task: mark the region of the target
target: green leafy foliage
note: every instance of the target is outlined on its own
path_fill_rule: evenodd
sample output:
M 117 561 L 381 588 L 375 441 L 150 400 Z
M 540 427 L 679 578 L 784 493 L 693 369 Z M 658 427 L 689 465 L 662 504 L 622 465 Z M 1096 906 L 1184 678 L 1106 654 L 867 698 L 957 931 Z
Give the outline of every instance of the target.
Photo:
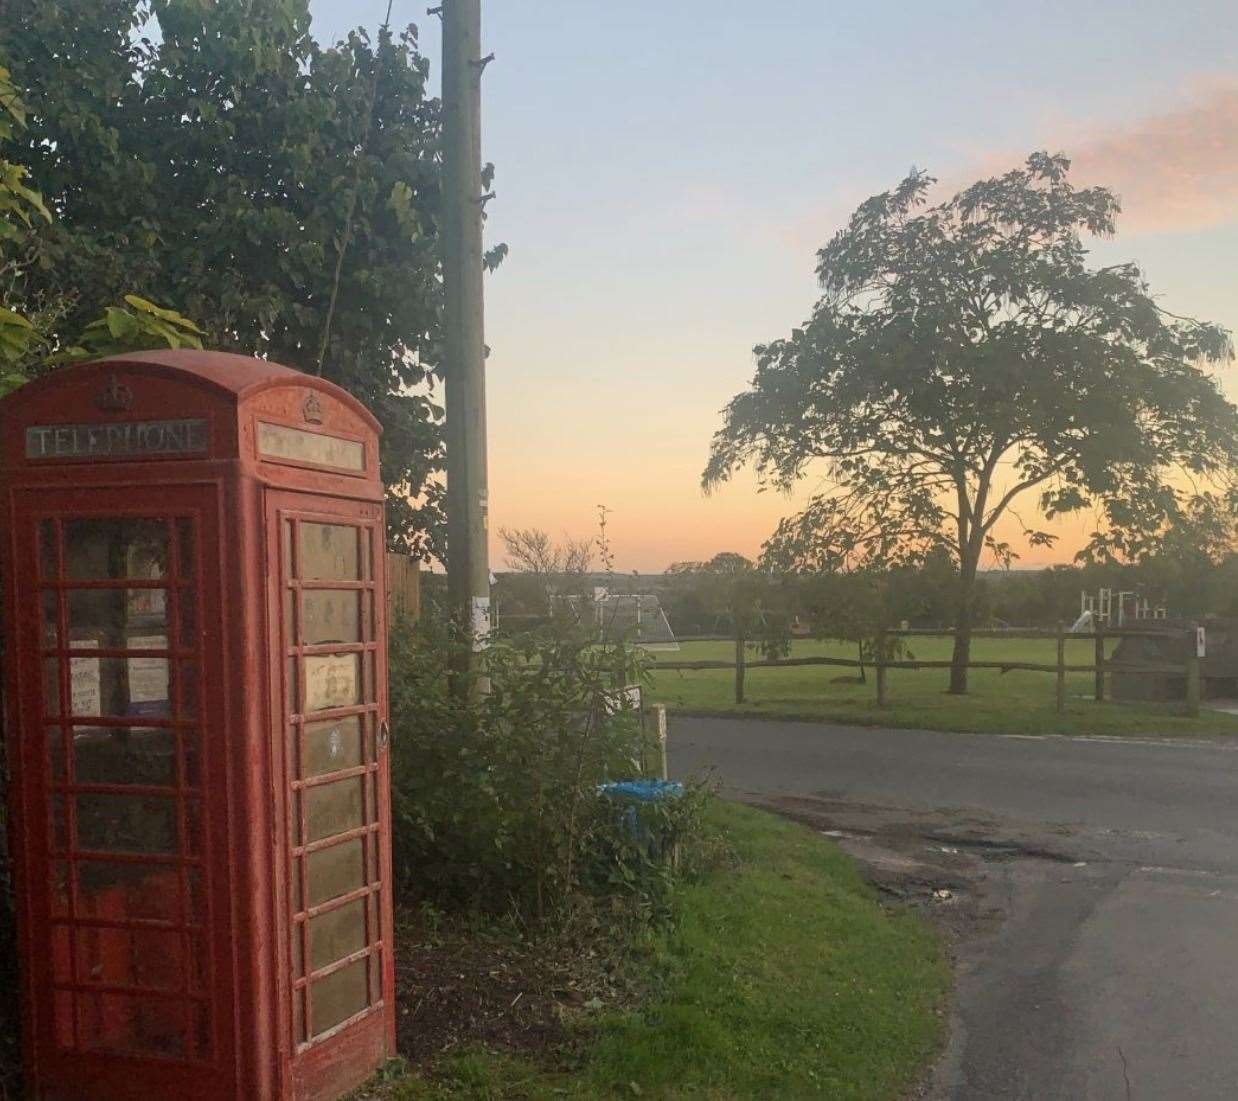
M 196 324 L 173 310 L 159 307 L 135 295 L 125 295 L 124 300 L 128 307 L 107 307 L 102 316 L 87 326 L 82 335 L 82 351 L 92 356 L 116 355 L 122 352 L 164 346 L 171 348 L 202 348 L 202 333 Z
M 440 164 L 438 102 L 428 92 L 429 64 L 419 49 L 416 28 L 354 33 L 330 47 L 311 37 L 308 0 L 59 0 L 55 4 L 20 0 L 0 27 L 0 53 L 8 57 L 28 102 L 28 128 L 20 137 L 21 155 L 57 217 L 35 233 L 36 258 L 25 274 L 28 302 L 60 304 L 64 331 L 79 332 L 129 292 L 174 304 L 206 330 L 216 348 L 266 357 L 337 382 L 372 409 L 384 426 L 382 472 L 390 491 L 388 514 L 393 545 L 422 552 L 440 548 L 442 435 L 435 385 L 440 359 L 441 288 L 436 225 Z M 170 327 L 152 333 L 160 344 L 180 337 L 181 325 L 163 317 Z M 149 326 L 157 314 L 135 318 Z
M 78 359 L 157 347 L 201 347 L 202 330 L 182 315 L 132 294 L 124 295 L 125 306 L 106 306 L 102 315 L 87 325 L 76 343 L 67 342 L 53 327 L 63 320 L 69 296 L 67 289 L 36 304 L 32 312 L 25 298 L 27 277 L 39 261 L 39 247 L 32 233 L 38 221 L 55 224 L 39 193 L 22 182 L 30 177 L 27 169 L 0 157 L 0 272 L 5 277 L 0 289 L 0 395 L 24 384 L 30 376 Z M 0 65 L 0 149 L 7 151 L 27 125 L 27 111 L 8 70 Z
M 915 171 L 895 189 L 868 199 L 818 255 L 817 274 L 824 292 L 807 322 L 788 337 L 756 348 L 757 370 L 750 389 L 729 403 L 703 477 L 708 487 L 753 461 L 762 480 L 785 489 L 817 469 L 827 486 L 780 526 L 766 552 L 801 570 L 881 569 L 947 553 L 957 570 L 957 648 L 950 690 L 964 692 L 978 568 L 985 551 L 1008 563 L 1012 552 L 993 530 L 1024 494 L 1034 494 L 1044 517 L 1093 508 L 1106 519 L 1095 545 L 1122 549 L 1171 524 L 1187 504 L 1177 476 L 1184 471 L 1198 481 L 1224 477 L 1238 466 L 1238 412 L 1205 368 L 1233 358 L 1229 333 L 1217 325 L 1170 315 L 1160 307 L 1133 262 L 1090 268 L 1082 234 L 1112 235 L 1120 206 L 1108 188 L 1073 188 L 1066 157 L 1037 152 L 1019 169 L 976 183 L 936 206 L 925 205 L 933 178 Z M 1047 546 L 1054 536 L 1023 524 L 1028 541 Z
M 629 833 L 624 815 L 598 793 L 600 782 L 637 777 L 653 752 L 634 709 L 614 705 L 613 678 L 617 666 L 639 667 L 640 658 L 621 647 L 598 647 L 588 637 L 556 627 L 511 638 L 494 638 L 485 658 L 491 691 L 474 704 L 448 686 L 462 642 L 449 629 L 432 621 L 415 628 L 400 624 L 391 634 L 392 781 L 396 874 L 406 892 L 433 900 L 542 919 L 555 918 L 581 896 L 625 894 L 655 904 L 664 894 L 668 873 L 662 854 L 699 814 L 701 796 L 689 796 L 644 822 L 648 829 Z
M 21 240 L 23 230 L 31 229 L 36 220 L 51 221 L 51 216 L 39 194 L 24 182 L 29 178 L 28 169 L 0 157 L 0 241 L 11 242 Z M 0 144 L 12 141 L 15 135 L 26 128 L 26 108 L 8 69 L 0 64 Z

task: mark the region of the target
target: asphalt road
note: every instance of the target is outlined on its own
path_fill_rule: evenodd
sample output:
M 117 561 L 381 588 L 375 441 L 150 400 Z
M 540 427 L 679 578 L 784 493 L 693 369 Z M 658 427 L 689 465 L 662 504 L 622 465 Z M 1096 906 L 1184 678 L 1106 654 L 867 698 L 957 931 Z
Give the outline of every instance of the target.
M 1238 1097 L 1238 744 L 1007 737 L 834 727 L 816 724 L 679 718 L 671 722 L 671 772 L 682 777 L 712 767 L 727 789 L 833 831 L 877 872 L 898 870 L 907 882 L 951 881 L 972 920 L 956 922 L 957 990 L 953 1035 L 928 1095 L 953 1101 L 1209 1101 Z

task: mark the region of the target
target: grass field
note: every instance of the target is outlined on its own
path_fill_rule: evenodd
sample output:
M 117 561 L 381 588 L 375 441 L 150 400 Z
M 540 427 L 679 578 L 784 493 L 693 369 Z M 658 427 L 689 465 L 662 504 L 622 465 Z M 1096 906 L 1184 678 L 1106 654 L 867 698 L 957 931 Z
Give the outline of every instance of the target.
M 949 670 L 889 670 L 887 708 L 877 708 L 873 670 L 868 671 L 868 684 L 840 683 L 857 671 L 827 666 L 746 670 L 745 705 L 734 703 L 734 674 L 732 670 L 657 671 L 657 660 L 734 660 L 734 644 L 729 642 L 686 642 L 678 653 L 653 654 L 653 698 L 674 710 L 697 713 L 822 720 L 849 724 L 1008 734 L 1183 735 L 1238 734 L 1238 716 L 1206 711 L 1197 719 L 1185 717 L 1175 705 L 1094 703 L 1092 673 L 1067 674 L 1067 709 L 1065 715 L 1056 714 L 1055 674 L 1025 671 L 971 670 L 969 695 L 960 698 L 945 693 Z M 1055 663 L 1056 640 L 981 639 L 973 640 L 972 660 Z M 799 639 L 791 656 L 856 657 L 854 645 Z M 950 660 L 951 639 L 926 637 L 908 639 L 914 658 L 922 660 Z M 1093 641 L 1072 641 L 1066 647 L 1066 664 L 1090 664 L 1094 655 Z M 760 656 L 749 650 L 750 660 Z
M 551 1071 L 524 1061 L 478 1050 L 444 1060 L 432 1082 L 416 1076 L 399 1083 L 388 1096 L 404 1101 L 644 1098 L 660 1099 L 829 1098 L 833 1101 L 890 1101 L 907 1096 L 940 1043 L 950 973 L 935 933 L 912 913 L 884 910 L 847 856 L 813 831 L 750 808 L 718 803 L 711 812 L 714 827 L 725 831 L 734 856 L 695 883 L 681 889 L 676 925 L 659 939 L 648 966 L 660 977 L 655 997 L 639 1011 L 602 1019 L 587 1031 L 577 1069 Z

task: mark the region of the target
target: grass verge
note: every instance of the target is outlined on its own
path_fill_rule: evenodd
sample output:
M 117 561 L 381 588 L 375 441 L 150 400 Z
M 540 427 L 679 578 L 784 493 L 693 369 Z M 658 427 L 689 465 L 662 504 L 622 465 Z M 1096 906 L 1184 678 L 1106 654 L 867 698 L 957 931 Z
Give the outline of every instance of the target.
M 545 1069 L 547 1061 L 471 1049 L 439 1061 L 432 1079 L 413 1075 L 393 1084 L 389 1096 L 405 1101 L 433 1101 L 642 1097 L 663 1099 L 830 1098 L 839 1101 L 884 1101 L 905 1096 L 939 1045 L 949 975 L 935 934 L 913 913 L 884 910 L 844 853 L 811 831 L 758 810 L 720 803 L 711 812 L 711 824 L 727 836 L 732 857 L 680 891 L 676 925 L 659 936 L 646 965 L 655 978 L 655 995 L 638 1011 L 591 1018 L 584 1030 L 570 1069 Z
M 1024 671 L 972 670 L 968 696 L 946 695 L 947 670 L 891 670 L 888 675 L 888 707 L 877 708 L 873 670 L 864 684 L 850 682 L 847 670 L 829 666 L 750 669 L 746 676 L 746 702 L 738 706 L 734 700 L 734 674 L 731 670 L 659 671 L 653 663 L 654 699 L 681 713 L 828 721 L 844 724 L 983 733 L 1014 734 L 1204 736 L 1238 734 L 1238 716 L 1206 711 L 1198 719 L 1182 715 L 1177 705 L 1094 702 L 1092 674 L 1068 674 L 1066 680 L 1067 709 L 1062 716 L 1056 710 L 1054 674 Z M 976 639 L 973 643 L 973 660 L 1053 663 L 1056 659 L 1055 640 Z M 653 655 L 664 660 L 732 660 L 735 652 L 732 642 L 689 642 L 679 652 Z M 797 639 L 792 656 L 855 657 L 854 646 Z M 948 639 L 917 638 L 910 641 L 916 659 L 949 660 L 951 643 Z M 1067 642 L 1066 664 L 1088 664 L 1093 658 L 1092 642 Z

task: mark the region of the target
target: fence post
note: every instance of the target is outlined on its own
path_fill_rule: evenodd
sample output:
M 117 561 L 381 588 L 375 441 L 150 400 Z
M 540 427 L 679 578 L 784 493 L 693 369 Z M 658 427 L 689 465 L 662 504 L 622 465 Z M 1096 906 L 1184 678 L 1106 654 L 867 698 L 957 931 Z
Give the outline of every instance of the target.
M 745 658 L 745 642 L 742 632 L 737 629 L 735 640 L 735 704 L 744 704 Z
M 669 779 L 668 758 L 668 734 L 667 713 L 665 705 L 655 705 L 654 711 L 656 723 L 656 733 L 659 749 L 659 778 L 663 780 Z
M 1191 717 L 1198 717 L 1200 713 L 1201 683 L 1201 664 L 1197 646 L 1197 625 L 1193 622 L 1190 626 L 1188 642 L 1188 656 L 1186 670 L 1186 706 L 1187 714 Z
M 886 637 L 884 629 L 878 631 L 876 642 L 875 671 L 877 702 L 878 707 L 885 707 L 887 703 L 886 678 Z
M 1060 716 L 1065 713 L 1066 707 L 1065 654 L 1065 627 L 1063 623 L 1059 622 L 1057 630 L 1057 659 L 1056 682 L 1056 704 L 1057 712 Z
M 1094 615 L 1095 651 L 1095 680 L 1094 697 L 1096 702 L 1103 702 L 1105 698 L 1104 664 L 1105 660 L 1105 643 L 1102 622 Z

